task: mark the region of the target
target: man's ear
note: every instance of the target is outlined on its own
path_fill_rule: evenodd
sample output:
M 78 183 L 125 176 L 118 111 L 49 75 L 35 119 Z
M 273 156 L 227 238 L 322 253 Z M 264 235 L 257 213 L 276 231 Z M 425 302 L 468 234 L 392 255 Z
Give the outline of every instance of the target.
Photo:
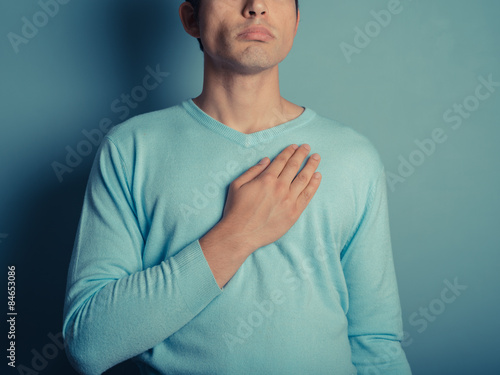
M 189 2 L 185 1 L 180 5 L 179 10 L 179 15 L 184 28 L 187 33 L 193 37 L 200 38 L 200 34 L 199 25 L 196 19 L 195 20 L 194 10 L 192 6 Z
M 300 21 L 300 10 L 297 10 L 297 16 L 295 29 L 295 33 L 294 37 L 295 36 L 298 30 L 299 23 Z

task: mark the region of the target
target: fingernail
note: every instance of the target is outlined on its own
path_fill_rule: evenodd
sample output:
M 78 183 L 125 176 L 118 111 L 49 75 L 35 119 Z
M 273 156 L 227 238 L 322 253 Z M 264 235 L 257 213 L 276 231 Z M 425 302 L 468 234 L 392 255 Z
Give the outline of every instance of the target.
M 292 148 L 295 150 L 299 148 L 299 146 L 295 144 L 294 144 L 293 143 Z
M 266 163 L 266 158 L 264 158 L 257 164 L 262 165 Z
M 315 172 L 313 176 L 314 178 L 319 179 L 321 176 L 322 175 L 318 172 Z
M 319 154 L 316 153 L 311 156 L 314 160 L 320 160 L 320 158 Z
M 311 147 L 307 144 L 305 144 L 303 145 L 306 150 L 310 151 L 311 149 Z

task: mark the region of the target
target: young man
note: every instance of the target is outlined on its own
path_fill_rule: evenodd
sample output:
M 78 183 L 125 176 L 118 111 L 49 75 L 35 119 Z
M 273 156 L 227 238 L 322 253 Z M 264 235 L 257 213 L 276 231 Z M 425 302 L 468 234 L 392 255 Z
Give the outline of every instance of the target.
M 99 149 L 90 175 L 70 268 L 63 329 L 71 362 L 83 374 L 98 374 L 131 357 L 145 374 L 411 374 L 402 346 L 402 320 L 390 239 L 384 169 L 377 151 L 367 139 L 350 128 L 324 118 L 280 97 L 278 66 L 291 49 L 301 16 L 295 0 L 205 0 L 184 2 L 178 11 L 186 32 L 199 39 L 204 55 L 204 82 L 202 94 L 177 106 L 133 118 L 110 132 Z M 317 171 L 321 156 L 321 174 Z

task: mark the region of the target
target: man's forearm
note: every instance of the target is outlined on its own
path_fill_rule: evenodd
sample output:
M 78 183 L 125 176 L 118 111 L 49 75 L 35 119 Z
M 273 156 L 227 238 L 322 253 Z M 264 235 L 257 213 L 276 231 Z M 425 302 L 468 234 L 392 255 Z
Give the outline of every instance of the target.
M 221 221 L 199 240 L 200 246 L 214 276 L 220 288 L 223 288 L 234 275 L 247 258 L 256 248 L 245 239 L 233 232 L 230 227 Z
M 82 283 L 77 283 L 69 290 L 69 298 L 66 302 L 66 318 L 67 326 L 64 331 L 67 344 L 67 353 L 72 363 L 83 374 L 99 374 L 118 363 L 137 355 L 160 343 L 185 325 L 221 292 L 214 281 L 197 241 L 194 241 L 175 255 L 155 266 L 113 281 L 105 280 L 96 280 L 86 281 L 86 289 L 82 289 Z

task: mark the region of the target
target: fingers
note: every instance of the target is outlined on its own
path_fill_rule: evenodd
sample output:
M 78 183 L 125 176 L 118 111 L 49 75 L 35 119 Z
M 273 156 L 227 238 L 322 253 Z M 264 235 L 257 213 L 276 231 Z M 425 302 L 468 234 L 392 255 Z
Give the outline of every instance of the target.
M 319 181 L 311 181 L 314 173 L 320 162 L 320 156 L 314 153 L 309 159 L 303 169 L 298 173 L 301 165 L 311 149 L 309 145 L 305 144 L 299 147 L 293 144 L 284 149 L 272 162 L 266 157 L 261 160 L 259 164 L 255 165 L 250 168 L 233 182 L 233 187 L 238 188 L 251 181 L 260 175 L 270 175 L 277 179 L 281 180 L 283 184 L 290 187 L 290 192 L 297 198 L 306 188 L 310 183 L 319 185 Z
M 321 181 L 322 176 L 319 172 L 315 172 L 312 177 L 305 189 L 300 193 L 297 199 L 297 206 L 301 213 L 305 209 L 317 191 Z
M 265 173 L 273 176 L 276 178 L 281 174 L 285 166 L 289 160 L 294 154 L 296 149 L 298 149 L 298 145 L 292 144 L 284 149 L 280 154 L 278 154 L 266 170 Z
M 257 164 L 248 169 L 248 170 L 239 177 L 233 181 L 234 186 L 237 188 L 241 187 L 241 186 L 257 177 L 260 173 L 265 170 L 270 161 L 269 158 L 265 157 Z
M 303 191 L 311 182 L 313 176 L 319 164 L 321 159 L 319 154 L 313 154 L 308 160 L 306 164 L 302 169 L 299 174 L 298 173 L 290 186 L 290 192 L 295 196 L 299 196 Z M 312 181 L 313 184 L 317 181 Z
M 298 148 L 295 152 L 289 159 L 278 178 L 283 181 L 286 186 L 290 186 L 292 180 L 296 177 L 301 165 L 309 153 L 311 148 L 308 144 L 304 144 Z

